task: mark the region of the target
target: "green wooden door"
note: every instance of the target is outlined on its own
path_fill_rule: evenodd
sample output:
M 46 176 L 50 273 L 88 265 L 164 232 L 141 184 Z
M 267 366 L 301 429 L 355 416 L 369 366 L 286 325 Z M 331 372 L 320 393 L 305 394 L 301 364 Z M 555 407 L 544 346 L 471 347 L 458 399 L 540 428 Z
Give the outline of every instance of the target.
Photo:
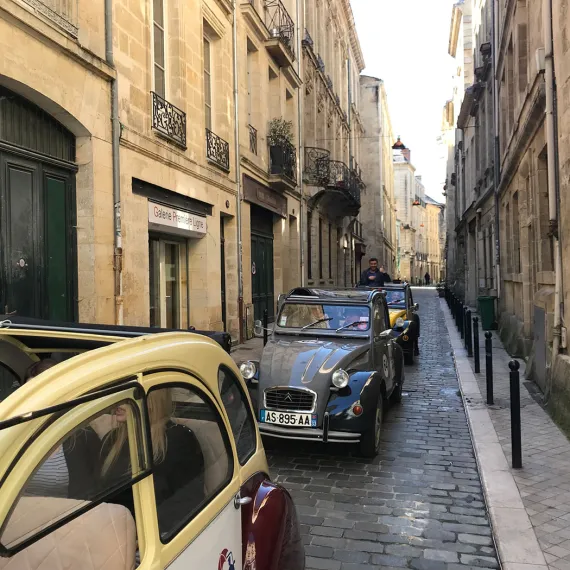
M 251 240 L 252 248 L 252 300 L 254 307 L 254 319 L 263 319 L 264 310 L 267 309 L 269 320 L 274 319 L 274 298 L 273 257 L 273 238 L 266 235 L 256 234 L 252 232 Z
M 7 153 L 0 153 L 0 306 L 0 312 L 14 313 L 19 316 L 65 321 L 74 319 L 74 307 L 75 262 L 72 218 L 73 214 L 72 174 L 63 170 L 47 167 L 39 162 L 23 159 Z

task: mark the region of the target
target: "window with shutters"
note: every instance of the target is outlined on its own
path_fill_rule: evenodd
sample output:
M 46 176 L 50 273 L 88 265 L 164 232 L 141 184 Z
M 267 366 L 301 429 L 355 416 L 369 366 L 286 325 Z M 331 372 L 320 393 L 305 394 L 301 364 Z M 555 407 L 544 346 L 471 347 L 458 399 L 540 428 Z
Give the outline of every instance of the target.
M 205 125 L 208 130 L 212 131 L 212 79 L 211 56 L 212 47 L 210 39 L 204 35 L 203 42 L 203 71 L 204 93 L 205 117 Z

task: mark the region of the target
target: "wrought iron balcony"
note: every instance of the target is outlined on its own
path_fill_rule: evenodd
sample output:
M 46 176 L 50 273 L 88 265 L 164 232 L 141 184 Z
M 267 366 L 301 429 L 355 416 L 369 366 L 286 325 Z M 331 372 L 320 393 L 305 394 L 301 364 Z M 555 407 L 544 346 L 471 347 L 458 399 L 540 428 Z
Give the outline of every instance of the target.
M 282 61 L 288 59 L 276 48 L 283 47 L 292 62 L 295 58 L 294 40 L 295 34 L 295 26 L 293 21 L 286 9 L 281 0 L 265 0 L 265 22 L 270 34 L 270 41 L 267 46 L 269 51 L 278 61 L 282 65 L 287 65 L 288 61 Z
M 360 204 L 361 198 L 361 192 L 366 188 L 362 180 L 360 169 L 359 169 L 357 165 L 358 170 L 353 169 L 351 172 L 350 183 L 350 192 L 354 199 Z
M 303 178 L 306 183 L 315 186 L 324 187 L 328 184 L 329 176 L 329 168 L 330 152 L 326 149 L 311 147 L 305 147 L 305 157 Z
M 288 182 L 286 187 L 295 186 L 296 180 L 297 160 L 295 147 L 289 143 L 285 142 L 279 144 L 269 146 L 270 160 L 270 175 L 280 179 L 285 178 Z M 280 180 L 274 180 L 277 186 L 282 187 Z
M 257 131 L 252 125 L 248 125 L 249 131 L 249 146 L 250 150 L 253 154 L 257 155 Z
M 229 143 L 208 129 L 206 127 L 206 156 L 208 161 L 214 164 L 226 172 L 230 171 Z
M 186 113 L 181 110 L 164 99 L 155 92 L 151 92 L 152 98 L 152 128 L 170 141 L 186 149 Z
M 326 78 L 326 82 L 328 87 L 332 90 L 333 88 L 333 81 L 329 74 L 328 76 L 327 74 Z
M 349 169 L 345 163 L 340 161 L 331 160 L 329 163 L 329 176 L 328 185 L 329 187 L 340 188 L 349 191 L 351 178 Z
M 325 69 L 325 64 L 320 54 L 317 54 L 317 60 L 318 70 L 324 73 Z
M 78 4 L 77 0 L 23 0 L 37 12 L 41 14 L 77 39 L 78 33 Z
M 308 30 L 305 27 L 304 33 L 304 37 L 302 41 L 302 46 L 312 48 L 314 44 L 313 40 Z

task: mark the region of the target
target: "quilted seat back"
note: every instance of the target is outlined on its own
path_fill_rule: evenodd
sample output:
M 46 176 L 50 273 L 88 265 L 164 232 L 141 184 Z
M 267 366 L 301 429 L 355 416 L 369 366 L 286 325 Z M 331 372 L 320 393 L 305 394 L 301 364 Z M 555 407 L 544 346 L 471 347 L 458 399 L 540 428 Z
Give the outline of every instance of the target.
M 135 522 L 129 510 L 120 505 L 103 503 L 48 535 L 10 558 L 0 558 L 0 570 L 133 570 L 135 566 L 136 540 Z M 64 499 L 37 497 L 21 497 L 2 535 L 2 543 L 9 545 L 37 532 L 46 524 L 73 510 L 79 501 Z

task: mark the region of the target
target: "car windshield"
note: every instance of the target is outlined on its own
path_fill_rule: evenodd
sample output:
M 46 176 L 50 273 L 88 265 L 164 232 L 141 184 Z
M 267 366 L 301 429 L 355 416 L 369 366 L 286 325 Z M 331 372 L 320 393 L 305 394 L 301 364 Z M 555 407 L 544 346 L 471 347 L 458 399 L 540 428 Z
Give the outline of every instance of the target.
M 389 308 L 405 308 L 405 290 L 386 290 L 386 301 Z
M 320 304 L 306 304 L 286 303 L 282 308 L 277 321 L 278 326 L 284 328 L 296 328 L 336 330 L 343 327 L 348 331 L 353 330 L 358 331 L 369 330 L 370 312 L 368 306 L 351 306 Z

